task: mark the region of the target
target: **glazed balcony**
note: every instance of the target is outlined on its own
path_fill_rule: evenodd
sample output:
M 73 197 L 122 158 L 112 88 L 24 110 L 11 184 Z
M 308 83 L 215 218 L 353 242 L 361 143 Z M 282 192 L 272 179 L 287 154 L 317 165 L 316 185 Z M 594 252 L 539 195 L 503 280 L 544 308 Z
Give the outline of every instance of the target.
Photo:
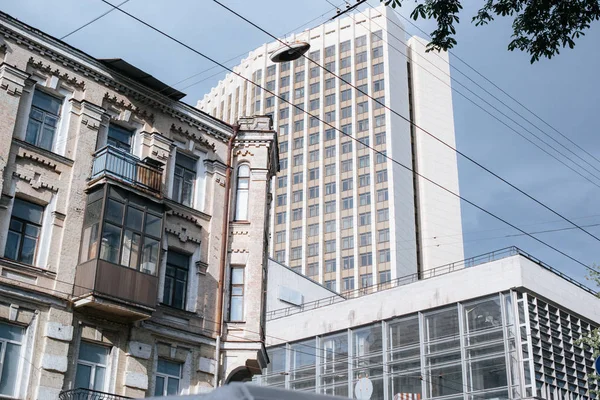
M 148 162 L 139 159 L 133 155 L 111 146 L 107 146 L 95 152 L 93 164 L 91 179 L 95 180 L 102 177 L 110 177 L 119 181 L 136 187 L 154 194 L 160 194 L 162 181 L 162 169 L 156 165 L 152 165 Z

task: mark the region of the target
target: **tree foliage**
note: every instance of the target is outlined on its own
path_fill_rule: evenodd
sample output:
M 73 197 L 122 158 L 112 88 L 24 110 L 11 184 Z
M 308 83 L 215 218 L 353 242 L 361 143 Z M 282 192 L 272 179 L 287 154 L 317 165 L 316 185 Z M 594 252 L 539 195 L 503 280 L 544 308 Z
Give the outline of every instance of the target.
M 588 346 L 593 350 L 593 355 L 594 359 L 600 355 L 600 328 L 596 328 L 586 335 L 577 340 L 576 344 Z M 597 287 L 600 287 L 600 266 L 593 266 L 586 278 L 591 281 L 595 283 Z M 588 377 L 591 379 L 595 379 L 597 383 L 600 383 L 600 376 L 596 374 L 593 374 Z M 594 390 L 590 390 L 590 392 L 600 395 L 600 390 L 596 389 Z M 598 292 L 596 296 L 600 298 L 600 292 Z
M 495 17 L 513 17 L 513 33 L 508 47 L 511 51 L 517 49 L 529 53 L 531 57 L 531 64 L 539 60 L 541 56 L 549 59 L 558 54 L 562 48 L 575 46 L 575 40 L 584 35 L 592 22 L 600 19 L 600 0 L 483 0 L 483 5 L 472 19 L 476 26 L 485 25 L 494 20 Z M 456 33 L 456 26 L 459 22 L 459 15 L 463 7 L 460 0 L 412 0 L 417 4 L 409 16 L 415 20 L 420 18 L 427 19 L 434 19 L 437 23 L 437 27 L 431 34 L 431 40 L 426 51 L 437 50 L 449 50 L 457 44 L 455 37 Z M 401 6 L 408 0 L 379 0 L 387 6 L 397 7 Z

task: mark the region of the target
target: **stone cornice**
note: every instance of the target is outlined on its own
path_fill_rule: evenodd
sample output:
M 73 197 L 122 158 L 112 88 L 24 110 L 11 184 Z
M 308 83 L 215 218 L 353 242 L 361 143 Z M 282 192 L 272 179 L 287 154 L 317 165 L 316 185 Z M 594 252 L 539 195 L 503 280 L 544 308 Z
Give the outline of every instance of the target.
M 108 103 L 117 108 L 126 110 L 130 111 L 133 115 L 142 120 L 152 123 L 154 122 L 155 118 L 154 114 L 145 110 L 143 110 L 122 99 L 120 101 L 116 95 L 111 96 L 108 92 L 104 95 L 104 100 Z
M 53 67 L 49 64 L 44 64 L 42 60 L 37 61 L 32 57 L 29 58 L 28 64 L 32 69 L 52 75 L 57 77 L 67 82 L 81 90 L 85 90 L 85 83 L 83 80 L 79 80 L 74 76 L 72 76 L 65 72 L 63 72 L 58 68 L 53 69 Z
M 59 64 L 78 74 L 88 77 L 103 85 L 134 99 L 190 125 L 206 131 L 226 143 L 232 133 L 231 126 L 185 103 L 171 99 L 121 74 L 112 70 L 108 74 L 106 67 L 96 59 L 38 30 L 11 17 L 4 13 L 0 13 L 0 33 L 5 39 L 10 40 Z
M 201 145 L 203 147 L 208 150 L 216 151 L 216 147 L 215 144 L 210 142 L 206 139 L 199 135 L 184 129 L 182 127 L 171 124 L 171 132 L 177 133 L 181 135 L 185 136 L 193 140 L 197 144 Z
M 39 162 L 61 173 L 63 169 L 56 165 L 56 163 L 71 167 L 75 161 L 44 149 L 32 145 L 24 141 L 14 138 L 13 139 L 13 144 L 18 146 L 21 148 L 18 152 L 20 157 L 30 158 L 34 158 Z

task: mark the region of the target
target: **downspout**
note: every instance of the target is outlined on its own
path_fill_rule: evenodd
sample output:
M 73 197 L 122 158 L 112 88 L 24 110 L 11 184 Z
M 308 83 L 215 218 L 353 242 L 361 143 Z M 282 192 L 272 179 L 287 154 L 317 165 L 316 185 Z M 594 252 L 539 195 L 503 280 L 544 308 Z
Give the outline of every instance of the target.
M 225 199 L 223 207 L 223 219 L 221 235 L 221 252 L 217 302 L 217 332 L 215 357 L 216 365 L 214 379 L 214 388 L 218 387 L 220 371 L 220 351 L 222 331 L 224 316 L 223 309 L 225 292 L 224 287 L 225 272 L 227 256 L 228 242 L 229 214 L 229 208 L 231 200 L 231 170 L 233 144 L 238 134 L 240 126 L 237 124 L 232 125 L 233 133 L 228 142 L 227 155 L 225 185 Z

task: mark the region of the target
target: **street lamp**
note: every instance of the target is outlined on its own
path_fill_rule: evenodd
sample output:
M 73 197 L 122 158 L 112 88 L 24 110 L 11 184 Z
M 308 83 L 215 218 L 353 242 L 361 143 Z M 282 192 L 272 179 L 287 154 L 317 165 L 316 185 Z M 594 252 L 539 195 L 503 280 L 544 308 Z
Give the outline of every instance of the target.
M 290 43 L 286 43 L 279 48 L 271 54 L 270 59 L 275 63 L 279 63 L 291 61 L 298 59 L 308 51 L 310 47 L 309 43 L 301 41 L 297 41 Z

